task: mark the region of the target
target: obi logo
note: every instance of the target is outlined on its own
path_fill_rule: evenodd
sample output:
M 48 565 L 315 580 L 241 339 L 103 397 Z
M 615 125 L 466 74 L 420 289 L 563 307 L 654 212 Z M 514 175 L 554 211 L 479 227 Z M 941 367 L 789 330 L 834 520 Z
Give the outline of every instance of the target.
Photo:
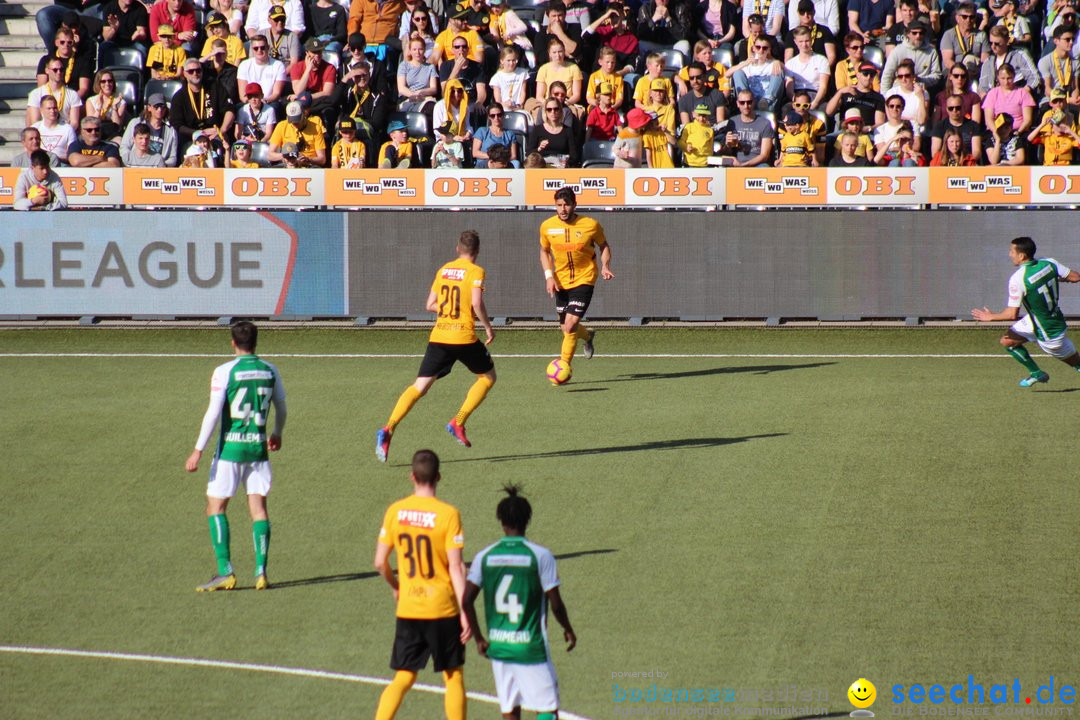
M 236 195 L 242 197 L 311 197 L 310 185 L 312 181 L 310 177 L 290 176 L 244 176 L 233 178 L 230 190 Z
M 842 176 L 835 179 L 834 188 L 837 194 L 843 196 L 915 196 L 914 186 L 915 176 L 889 176 L 883 175 L 881 176 Z
M 100 197 L 110 195 L 107 187 L 108 177 L 87 175 L 62 177 L 66 194 L 70 197 Z M 0 188 L 0 195 L 4 194 Z
M 712 178 L 708 176 L 634 176 L 631 187 L 634 194 L 641 197 L 711 197 L 711 191 L 710 187 Z
M 493 177 L 437 177 L 431 184 L 432 193 L 438 197 L 467 198 L 483 198 L 487 197 L 502 198 L 507 198 L 511 197 L 510 187 L 511 181 L 510 177 L 491 176 Z

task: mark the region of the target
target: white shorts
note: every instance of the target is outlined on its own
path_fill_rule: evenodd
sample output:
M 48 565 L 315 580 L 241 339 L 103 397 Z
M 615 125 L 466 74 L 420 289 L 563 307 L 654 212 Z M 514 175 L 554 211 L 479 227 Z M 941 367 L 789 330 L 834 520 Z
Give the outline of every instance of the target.
M 1010 327 L 1011 331 L 1023 337 L 1028 341 L 1035 341 L 1044 352 L 1053 357 L 1060 359 L 1065 359 L 1076 353 L 1075 346 L 1064 333 L 1056 339 L 1043 341 L 1038 339 L 1035 333 L 1032 319 L 1030 315 L 1025 315 Z
M 222 460 L 215 457 L 210 466 L 210 477 L 207 488 L 207 496 L 217 498 L 232 498 L 240 485 L 245 485 L 247 494 L 251 494 L 266 496 L 270 490 L 272 482 L 270 461 L 263 461 L 240 463 Z
M 558 684 L 554 668 L 550 660 L 544 663 L 528 664 L 512 663 L 491 659 L 497 695 L 502 713 L 507 715 L 516 707 L 535 712 L 555 712 L 559 707 Z

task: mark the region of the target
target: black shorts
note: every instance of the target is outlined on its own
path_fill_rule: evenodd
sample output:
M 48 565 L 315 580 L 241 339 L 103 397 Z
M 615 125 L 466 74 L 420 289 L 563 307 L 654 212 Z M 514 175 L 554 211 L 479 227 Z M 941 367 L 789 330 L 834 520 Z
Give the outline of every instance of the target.
M 477 339 L 474 343 L 466 345 L 449 344 L 429 342 L 417 377 L 432 377 L 441 378 L 446 376 L 450 373 L 455 362 L 459 361 L 463 364 L 474 374 L 483 374 L 489 372 L 495 367 L 486 345 Z
M 555 294 L 555 308 L 561 319 L 566 314 L 574 315 L 580 318 L 584 316 L 590 304 L 594 290 L 594 285 L 583 285 L 567 290 L 557 290 Z
M 461 625 L 458 616 L 434 620 L 397 618 L 395 636 L 390 665 L 391 669 L 417 672 L 425 668 L 429 657 L 433 658 L 433 666 L 436 673 L 462 666 L 465 660 L 465 648 L 460 639 Z

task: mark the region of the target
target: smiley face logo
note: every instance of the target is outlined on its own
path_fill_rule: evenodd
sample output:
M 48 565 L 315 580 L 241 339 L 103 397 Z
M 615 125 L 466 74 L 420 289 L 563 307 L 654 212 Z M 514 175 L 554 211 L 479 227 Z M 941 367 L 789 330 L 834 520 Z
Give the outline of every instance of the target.
M 851 685 L 848 690 L 848 696 L 849 700 L 854 707 L 862 709 L 870 707 L 876 699 L 876 688 L 872 683 L 864 678 L 860 678 Z

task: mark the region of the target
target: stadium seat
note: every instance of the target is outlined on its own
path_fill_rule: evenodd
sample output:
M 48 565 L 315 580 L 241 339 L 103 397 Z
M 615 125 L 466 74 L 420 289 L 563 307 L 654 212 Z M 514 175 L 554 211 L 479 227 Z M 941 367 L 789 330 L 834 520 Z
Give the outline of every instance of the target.
M 818 119 L 822 122 L 824 127 L 827 132 L 830 127 L 830 120 L 824 110 L 819 108 L 817 109 L 812 109 L 809 111 L 810 115 Z
M 763 117 L 769 121 L 774 131 L 777 129 L 777 123 L 775 113 L 768 111 L 758 111 L 756 115 Z
M 333 66 L 340 71 L 341 65 L 341 56 L 339 52 L 330 50 L 324 50 L 322 54 L 322 59 Z
M 144 93 L 144 97 L 148 97 L 153 94 L 158 93 L 162 94 L 165 98 L 167 103 L 171 103 L 173 96 L 182 88 L 182 84 L 180 80 L 151 80 L 146 83 Z
M 864 45 L 864 59 L 872 63 L 880 69 L 884 67 L 885 59 L 885 54 L 880 48 L 875 45 L 869 44 Z
M 532 118 L 528 112 L 522 110 L 518 111 L 506 111 L 503 120 L 503 127 L 507 129 L 523 135 L 527 135 L 532 125 Z
M 266 168 L 270 166 L 269 155 L 269 144 L 264 142 L 258 142 L 252 144 L 252 150 L 251 161 L 257 163 L 260 168 Z
M 133 47 L 129 48 L 113 46 L 108 48 L 103 52 L 99 66 L 108 68 L 115 67 L 125 67 L 136 68 L 141 71 L 145 64 L 145 58 L 139 49 Z
M 613 167 L 615 158 L 614 154 L 612 141 L 594 141 L 586 142 L 583 148 L 582 159 L 582 168 L 601 167 Z
M 116 78 L 116 92 L 124 98 L 134 116 L 135 110 L 140 105 L 141 101 L 138 85 L 134 82 L 130 80 L 123 80 Z
M 731 68 L 734 64 L 734 54 L 732 48 L 726 44 L 713 50 L 712 55 L 712 62 L 721 64 L 726 68 Z
M 104 68 L 112 73 L 116 81 L 129 81 L 135 83 L 138 87 L 142 86 L 143 75 L 141 70 L 127 66 L 116 66 Z
M 664 65 L 663 76 L 670 77 L 674 75 L 685 65 L 685 57 L 680 51 L 670 48 L 658 52 L 663 57 Z

